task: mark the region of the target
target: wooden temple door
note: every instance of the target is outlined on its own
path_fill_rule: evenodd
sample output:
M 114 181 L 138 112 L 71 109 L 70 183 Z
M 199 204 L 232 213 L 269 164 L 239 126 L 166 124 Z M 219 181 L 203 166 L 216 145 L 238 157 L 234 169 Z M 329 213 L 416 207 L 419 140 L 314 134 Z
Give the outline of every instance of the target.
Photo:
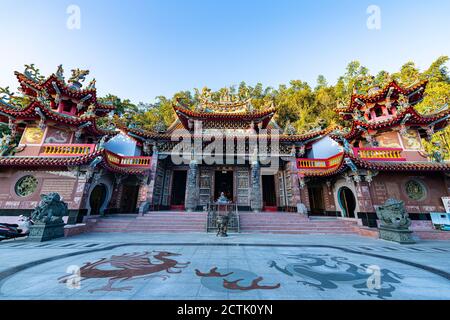
M 250 198 L 249 194 L 250 190 L 250 180 L 249 169 L 239 169 L 237 170 L 236 171 L 236 201 L 238 206 L 243 207 L 250 207 Z
M 156 169 L 155 176 L 153 196 L 153 201 L 151 205 L 153 206 L 153 210 L 159 210 L 161 205 L 162 205 L 162 199 L 164 183 L 164 177 L 165 171 L 162 165 L 158 165 Z
M 296 204 L 294 200 L 294 192 L 292 182 L 292 172 L 289 168 L 285 170 L 279 170 L 276 176 L 277 178 L 276 184 L 276 189 L 278 192 L 277 196 L 279 205 L 278 206 L 282 208 L 282 210 L 291 212 L 296 210 Z
M 199 194 L 199 205 L 204 206 L 208 205 L 212 200 L 212 193 L 213 175 L 214 171 L 210 169 L 201 169 L 200 173 Z

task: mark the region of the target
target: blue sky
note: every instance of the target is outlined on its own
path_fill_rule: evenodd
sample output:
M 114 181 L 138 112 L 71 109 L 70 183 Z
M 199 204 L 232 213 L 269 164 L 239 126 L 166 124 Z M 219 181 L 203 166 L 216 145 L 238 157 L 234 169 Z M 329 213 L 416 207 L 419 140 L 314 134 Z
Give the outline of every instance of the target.
M 359 60 L 374 73 L 383 69 L 392 72 L 397 71 L 403 63 L 413 59 L 423 69 L 440 55 L 450 55 L 450 1 L 438 0 L 369 0 L 317 0 L 313 1 L 287 0 L 92 0 L 38 0 L 0 0 L 0 35 L 2 42 L 0 53 L 0 85 L 17 88 L 12 71 L 23 70 L 24 63 L 34 63 L 47 75 L 56 70 L 57 65 L 63 64 L 68 75 L 70 69 L 77 67 L 91 69 L 91 76 L 96 77 L 99 94 L 112 93 L 135 102 L 151 102 L 159 95 L 171 96 L 174 92 L 207 86 L 213 89 L 238 84 L 243 80 L 252 85 L 261 82 L 266 86 L 276 86 L 299 78 L 314 85 L 318 75 L 323 74 L 332 84 L 345 70 L 345 66 L 352 60 Z M 369 16 L 366 11 L 369 5 L 378 5 L 381 10 L 381 30 L 369 30 L 365 24 Z M 81 29 L 71 30 L 65 26 L 69 16 L 66 11 L 72 3 L 81 9 Z

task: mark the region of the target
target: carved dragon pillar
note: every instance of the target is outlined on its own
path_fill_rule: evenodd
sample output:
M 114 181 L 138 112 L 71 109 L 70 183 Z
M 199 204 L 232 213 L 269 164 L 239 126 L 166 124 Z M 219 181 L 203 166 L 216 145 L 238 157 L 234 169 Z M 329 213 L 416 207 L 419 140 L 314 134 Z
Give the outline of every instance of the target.
M 262 210 L 263 204 L 261 190 L 261 171 L 260 164 L 258 160 L 256 160 L 252 162 L 251 169 L 251 195 L 250 199 L 251 209 L 255 212 L 259 212 Z
M 188 212 L 192 212 L 196 210 L 198 204 L 199 192 L 199 188 L 197 176 L 198 170 L 198 162 L 195 160 L 191 160 L 189 167 L 187 179 L 187 183 L 186 196 L 185 207 Z
M 142 185 L 141 188 L 145 188 L 141 191 L 146 193 L 145 200 L 139 206 L 139 215 L 142 216 L 148 211 L 149 211 L 151 207 L 154 203 L 154 191 L 156 175 L 157 170 L 158 166 L 158 151 L 154 147 L 153 154 L 151 161 L 150 170 L 148 177 L 148 184 Z

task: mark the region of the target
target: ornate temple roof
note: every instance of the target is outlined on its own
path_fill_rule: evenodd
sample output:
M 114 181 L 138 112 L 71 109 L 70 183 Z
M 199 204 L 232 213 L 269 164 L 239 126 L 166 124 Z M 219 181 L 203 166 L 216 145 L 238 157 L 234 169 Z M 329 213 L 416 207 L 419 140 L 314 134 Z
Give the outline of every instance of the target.
M 58 71 L 46 79 L 39 74 L 39 70 L 32 65 L 27 65 L 24 73 L 17 72 L 15 73 L 19 82 L 21 91 L 25 94 L 25 98 L 18 98 L 6 88 L 0 90 L 0 118 L 13 121 L 20 120 L 50 120 L 54 122 L 72 126 L 81 126 L 85 127 L 87 131 L 97 136 L 104 135 L 115 135 L 115 130 L 100 128 L 97 124 L 97 119 L 104 116 L 116 108 L 112 105 L 107 105 L 99 103 L 97 99 L 94 79 L 86 89 L 82 89 L 82 83 L 89 72 L 77 69 L 72 71 L 72 76 L 67 83 L 64 79 L 62 66 L 58 67 Z M 78 112 L 60 112 L 58 105 L 63 98 L 68 99 L 74 104 L 70 107 Z
M 401 125 L 413 127 L 422 127 L 433 126 L 433 132 L 439 131 L 445 128 L 448 124 L 450 120 L 450 109 L 447 109 L 429 114 L 420 114 L 417 110 L 411 105 L 400 111 L 394 116 L 385 120 L 370 122 L 359 120 L 353 120 L 350 130 L 346 131 L 340 128 L 341 135 L 333 133 L 329 136 L 338 141 L 340 141 L 340 136 L 347 140 L 351 140 L 359 137 L 368 130 L 382 130 L 387 129 Z
M 192 129 L 191 121 L 203 121 L 204 126 L 213 121 L 213 125 L 209 128 L 231 128 L 238 129 L 249 128 L 252 123 L 255 125 L 260 124 L 262 128 L 266 128 L 276 111 L 274 107 L 270 107 L 262 111 L 242 112 L 243 111 L 235 112 L 216 112 L 196 111 L 174 105 L 173 107 L 178 117 L 183 125 L 186 129 Z
M 82 84 L 90 71 L 77 69 L 72 70 L 72 77 L 66 82 L 63 74 L 64 70 L 59 65 L 57 72 L 51 75 L 46 80 L 39 75 L 39 72 L 33 65 L 29 66 L 27 65 L 24 73 L 14 72 L 19 82 L 21 91 L 26 95 L 32 98 L 37 98 L 50 95 L 54 97 L 63 96 L 79 101 L 77 107 L 79 111 L 86 110 L 90 107 L 90 111 L 99 116 L 104 116 L 116 108 L 111 104 L 102 104 L 97 101 L 97 94 L 95 84 L 96 82 L 94 78 L 86 88 L 82 88 Z
M 376 90 L 372 90 L 375 92 L 364 95 L 362 94 L 352 94 L 350 101 L 348 106 L 338 107 L 334 110 L 342 115 L 347 119 L 351 118 L 351 115 L 345 113 L 352 113 L 355 109 L 359 109 L 366 103 L 375 103 L 386 100 L 386 99 L 397 100 L 401 94 L 408 97 L 408 104 L 414 105 L 421 101 L 423 97 L 428 81 L 426 80 L 421 81 L 407 88 L 400 86 L 397 82 L 393 80 L 387 85 L 382 89 Z
M 192 121 L 202 121 L 204 127 L 219 129 L 221 128 L 234 129 L 247 129 L 252 125 L 256 126 L 258 125 L 262 128 L 266 128 L 276 111 L 272 103 L 259 110 L 255 110 L 247 93 L 245 98 L 235 95 L 230 94 L 229 89 L 222 89 L 220 97 L 218 101 L 213 101 L 210 89 L 204 88 L 201 93 L 196 89 L 199 101 L 198 105 L 192 110 L 181 105 L 178 101 L 173 107 L 180 121 L 186 129 L 193 129 Z
M 93 134 L 98 136 L 109 135 L 115 135 L 117 131 L 108 129 L 100 128 L 97 124 L 98 117 L 93 114 L 84 113 L 82 116 L 78 117 L 65 114 L 54 111 L 49 106 L 37 101 L 33 101 L 23 109 L 13 108 L 0 102 L 0 112 L 4 113 L 3 117 L 7 116 L 15 120 L 29 120 L 38 119 L 41 117 L 40 112 L 48 119 L 50 119 L 58 123 L 62 123 L 73 126 L 77 126 L 86 125 L 86 129 Z M 0 117 L 2 117 L 1 113 Z

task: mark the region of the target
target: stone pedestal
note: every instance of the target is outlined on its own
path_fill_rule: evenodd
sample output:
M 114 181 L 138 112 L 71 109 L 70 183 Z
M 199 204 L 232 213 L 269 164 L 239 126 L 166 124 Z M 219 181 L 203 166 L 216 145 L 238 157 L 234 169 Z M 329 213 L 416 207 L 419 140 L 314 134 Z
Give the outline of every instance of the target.
M 29 241 L 38 242 L 42 242 L 47 241 L 58 238 L 64 237 L 64 229 L 65 223 L 55 223 L 57 224 L 51 223 L 53 224 L 37 224 L 30 226 L 29 231 L 30 231 L 29 235 L 27 239 Z
M 413 240 L 412 235 L 413 231 L 407 230 L 392 229 L 390 228 L 381 226 L 380 225 L 379 230 L 380 239 L 396 242 L 402 244 L 412 244 L 417 243 Z
M 401 244 L 414 244 L 415 242 L 412 237 L 412 232 L 409 228 L 411 224 L 411 221 L 408 214 L 405 209 L 404 202 L 396 199 L 388 199 L 384 205 L 380 206 L 376 209 L 378 219 L 380 220 L 379 233 L 380 239 L 397 242 Z

